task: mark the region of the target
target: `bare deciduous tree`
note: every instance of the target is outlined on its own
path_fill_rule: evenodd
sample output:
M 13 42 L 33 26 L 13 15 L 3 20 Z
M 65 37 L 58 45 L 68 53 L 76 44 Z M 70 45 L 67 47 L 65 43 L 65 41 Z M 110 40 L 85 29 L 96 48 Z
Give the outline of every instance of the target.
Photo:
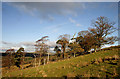
M 97 41 L 96 44 L 98 47 L 99 49 L 102 45 L 109 44 L 113 44 L 117 39 L 117 37 L 116 36 L 112 36 L 108 37 L 108 35 L 109 35 L 116 31 L 117 29 L 114 27 L 115 23 L 116 22 L 112 22 L 106 17 L 101 16 L 97 18 L 92 24 L 92 25 L 94 28 L 89 29 L 89 30 L 93 36 L 94 36 L 96 41 Z
M 49 48 L 49 47 L 46 43 L 46 41 L 48 41 L 47 37 L 48 39 L 48 36 L 45 36 L 40 39 L 36 41 L 36 46 L 35 44 L 36 48 L 36 53 L 39 53 L 40 57 L 39 62 L 39 64 L 40 66 L 41 56 L 47 53 Z

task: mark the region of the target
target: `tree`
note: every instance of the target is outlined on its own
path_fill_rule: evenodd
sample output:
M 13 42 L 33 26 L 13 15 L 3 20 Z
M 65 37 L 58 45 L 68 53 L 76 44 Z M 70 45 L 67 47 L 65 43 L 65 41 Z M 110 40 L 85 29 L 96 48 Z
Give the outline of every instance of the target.
M 36 41 L 36 46 L 35 44 L 36 48 L 36 53 L 39 53 L 40 55 L 39 62 L 39 64 L 40 66 L 41 56 L 46 54 L 48 52 L 49 46 L 45 43 L 49 40 L 48 39 L 47 40 L 48 36 L 45 36 L 40 39 Z
M 69 49 L 70 47 L 70 52 L 73 53 L 74 53 L 74 58 L 76 55 L 76 53 L 81 52 L 83 52 L 83 50 L 80 45 L 76 42 L 76 37 L 75 39 L 76 32 L 73 36 L 72 40 L 71 38 L 72 41 L 73 42 L 68 45 Z
M 67 46 L 71 49 L 70 52 L 73 53 L 74 53 L 74 57 L 75 57 L 77 52 L 83 52 L 84 51 L 81 47 L 80 45 L 75 42 L 71 43 Z
M 108 34 L 109 35 L 116 31 L 116 28 L 114 27 L 115 23 L 110 21 L 110 20 L 106 17 L 101 16 L 97 18 L 96 21 L 95 20 L 92 24 L 94 28 L 89 29 L 89 30 L 94 37 L 96 41 L 96 43 L 95 43 L 99 49 L 102 45 L 109 44 L 113 44 L 117 39 L 117 37 L 115 36 L 109 36 L 108 38 Z
M 95 29 L 93 28 L 89 28 L 89 31 L 91 40 L 90 41 L 91 49 L 95 49 L 94 50 L 96 53 L 96 49 L 99 48 L 98 43 L 97 45 L 96 35 L 92 33 L 95 33 Z
M 60 34 L 59 39 L 56 43 L 61 45 L 61 49 L 63 54 L 63 59 L 64 57 L 64 55 L 66 47 L 69 43 L 70 37 L 70 35 L 66 34 L 62 35 L 61 36 Z
M 20 65 L 24 63 L 24 55 L 25 57 L 24 48 L 22 46 L 21 49 L 20 47 L 18 51 L 17 49 L 17 52 L 15 54 L 15 65 L 20 68 Z
M 89 51 L 92 47 L 93 43 L 95 42 L 92 34 L 88 31 L 80 31 L 78 34 L 77 38 L 76 36 L 76 42 L 80 45 L 83 50 L 84 48 L 84 53 Z
M 8 49 L 7 51 L 6 49 L 6 53 L 5 51 L 6 55 L 3 60 L 3 64 L 9 68 L 13 65 L 14 65 L 14 58 L 15 50 L 13 49 Z
M 60 50 L 58 46 L 55 46 L 54 51 L 56 51 L 57 54 L 59 54 L 61 50 Z
M 55 46 L 54 51 L 56 51 L 58 58 L 60 55 L 60 53 L 61 51 L 58 46 Z

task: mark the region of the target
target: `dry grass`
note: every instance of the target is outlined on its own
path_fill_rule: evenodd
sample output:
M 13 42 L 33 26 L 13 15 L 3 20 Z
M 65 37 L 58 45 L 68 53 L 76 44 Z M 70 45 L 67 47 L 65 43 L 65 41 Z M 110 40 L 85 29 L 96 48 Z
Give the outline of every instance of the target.
M 99 57 L 98 60 L 99 63 L 102 63 L 103 61 L 101 57 Z
M 117 55 L 115 55 L 112 57 L 116 59 L 114 60 L 116 60 L 120 59 L 120 57 Z
M 73 73 L 69 73 L 68 72 L 67 77 L 75 77 L 75 74 Z

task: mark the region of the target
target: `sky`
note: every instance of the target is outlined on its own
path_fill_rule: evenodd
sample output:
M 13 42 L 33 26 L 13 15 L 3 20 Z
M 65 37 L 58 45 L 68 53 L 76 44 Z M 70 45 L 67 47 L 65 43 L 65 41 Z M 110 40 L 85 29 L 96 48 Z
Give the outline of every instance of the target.
M 49 38 L 48 45 L 53 46 L 57 45 L 55 43 L 58 39 L 59 36 L 65 34 L 70 34 L 71 36 L 71 38 L 74 34 L 84 30 L 86 30 L 91 27 L 92 27 L 92 21 L 96 20 L 97 17 L 102 16 L 108 17 L 110 20 L 116 22 L 115 27 L 118 28 L 118 3 L 116 2 L 2 2 L 2 49 L 5 50 L 11 48 L 17 49 L 20 47 L 24 47 L 26 51 L 34 51 L 35 46 L 34 48 L 35 41 L 36 41 L 44 36 L 49 36 Z M 114 36 L 118 36 L 118 32 L 117 31 L 112 34 Z

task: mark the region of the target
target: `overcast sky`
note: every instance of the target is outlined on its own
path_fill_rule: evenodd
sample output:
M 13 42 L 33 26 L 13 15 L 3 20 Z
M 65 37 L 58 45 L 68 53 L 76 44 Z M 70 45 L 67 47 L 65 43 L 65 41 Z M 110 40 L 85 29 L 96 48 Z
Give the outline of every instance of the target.
M 2 49 L 14 48 L 17 49 L 20 47 L 25 47 L 25 49 L 26 51 L 31 50 L 29 51 L 34 50 L 34 46 L 35 41 L 43 37 L 44 36 L 49 36 L 49 40 L 48 44 L 52 46 L 55 46 L 55 43 L 58 39 L 59 35 L 65 34 L 69 34 L 72 36 L 80 31 L 86 30 L 90 27 L 91 27 L 92 20 L 94 20 L 98 17 L 101 16 L 105 16 L 109 18 L 112 21 L 116 22 L 115 27 L 118 27 L 118 3 L 116 2 L 3 2 L 2 5 L 2 45 L 3 45 Z M 117 36 L 118 34 L 118 32 L 111 34 Z

